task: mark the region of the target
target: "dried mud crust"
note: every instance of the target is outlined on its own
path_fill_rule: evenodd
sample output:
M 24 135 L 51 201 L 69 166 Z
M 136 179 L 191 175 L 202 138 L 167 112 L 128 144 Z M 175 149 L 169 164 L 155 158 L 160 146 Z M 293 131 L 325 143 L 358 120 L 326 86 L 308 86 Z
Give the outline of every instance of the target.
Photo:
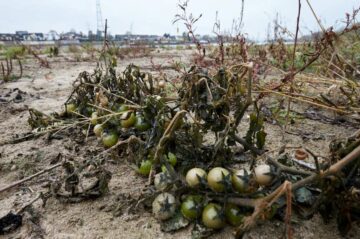
M 45 238 L 169 238 L 191 238 L 191 226 L 172 234 L 162 232 L 158 223 L 151 215 L 149 210 L 142 210 L 136 214 L 121 214 L 117 216 L 113 215 L 113 207 L 125 195 L 135 195 L 140 193 L 147 179 L 139 176 L 126 164 L 120 160 L 113 164 L 109 164 L 108 168 L 113 174 L 109 185 L 110 191 L 106 196 L 93 201 L 89 201 L 73 204 L 63 203 L 53 198 L 49 199 L 44 208 L 39 201 L 34 204 L 34 208 L 40 216 L 39 225 L 42 230 L 35 232 L 33 227 L 28 224 L 26 220 L 21 228 L 10 234 L 0 238 L 37 238 L 41 235 Z M 0 103 L 0 133 L 2 140 L 17 134 L 28 132 L 30 128 L 27 122 L 28 115 L 27 108 L 32 107 L 45 112 L 59 111 L 71 91 L 72 83 L 80 72 L 86 70 L 91 71 L 96 63 L 86 62 L 68 62 L 60 60 L 49 69 L 39 68 L 36 62 L 27 62 L 25 66 L 29 76 L 14 82 L 1 85 L 0 90 L 1 97 L 16 89 L 25 92 L 20 102 L 14 102 L 9 95 L 10 102 Z M 52 159 L 59 153 L 72 157 L 77 161 L 87 157 L 87 149 L 95 149 L 99 146 L 94 138 L 90 138 L 88 143 L 78 147 L 69 139 L 47 141 L 46 135 L 36 139 L 12 145 L 0 146 L 0 186 L 6 185 L 49 166 Z M 347 136 L 354 132 L 354 128 L 327 124 L 312 120 L 302 119 L 294 122 L 290 129 L 303 135 L 286 134 L 285 141 L 290 145 L 296 146 L 303 145 L 321 155 L 327 155 L 329 142 L 334 139 Z M 19 187 L 0 194 L 0 218 L 8 213 L 10 209 L 17 209 L 36 196 L 37 192 L 43 190 L 48 178 L 57 174 L 57 170 L 37 178 Z M 325 225 L 318 214 L 308 221 L 293 218 L 294 238 L 341 238 L 338 232 L 334 221 Z M 274 220 L 262 223 L 245 236 L 245 238 L 282 238 L 284 227 L 283 222 Z M 275 150 L 280 149 L 282 133 L 278 126 L 266 123 L 267 141 L 267 149 Z M 131 62 L 141 66 L 149 66 L 149 60 L 144 58 L 122 60 L 119 70 Z M 232 238 L 232 228 L 228 227 L 224 230 L 211 236 L 211 238 Z M 355 226 L 349 233 L 348 238 L 357 238 L 359 234 L 359 225 Z M 158 57 L 153 59 L 158 63 L 167 64 L 162 52 Z M 239 132 L 247 129 L 246 121 L 239 127 Z M 306 131 L 310 136 L 304 138 Z M 181 53 L 175 56 L 180 57 Z

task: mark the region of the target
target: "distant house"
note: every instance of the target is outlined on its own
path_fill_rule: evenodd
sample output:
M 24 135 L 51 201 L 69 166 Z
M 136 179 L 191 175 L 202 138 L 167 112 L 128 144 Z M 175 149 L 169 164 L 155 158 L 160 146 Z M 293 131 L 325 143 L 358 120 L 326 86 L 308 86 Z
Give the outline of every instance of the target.
M 13 41 L 15 39 L 15 35 L 14 34 L 4 33 L 0 33 L 0 41 Z
M 131 44 L 137 44 L 141 43 L 146 44 L 156 43 L 160 38 L 159 36 L 155 35 L 149 35 L 131 34 L 118 34 L 114 36 L 116 41 L 124 42 L 128 42 Z
M 128 41 L 129 39 L 129 35 L 125 34 L 116 34 L 115 36 L 115 40 L 118 41 Z
M 22 41 L 31 40 L 30 37 L 30 33 L 29 35 L 28 31 L 16 31 L 15 34 L 15 38 L 14 40 Z
M 44 38 L 44 34 L 42 33 L 33 33 L 35 37 L 36 40 L 41 41 L 46 40 Z
M 19 36 L 26 35 L 30 34 L 27 32 L 29 31 L 16 31 L 15 34 Z
M 75 39 L 75 34 L 77 33 L 73 32 L 66 32 L 68 33 L 64 33 L 60 34 L 60 40 L 71 40 Z
M 74 31 L 69 31 L 71 32 L 68 32 L 60 34 L 60 40 L 84 40 L 86 38 L 87 40 L 87 37 L 82 33 L 78 33 Z
M 27 33 L 29 34 L 20 35 L 22 39 L 22 40 L 27 41 L 41 41 L 45 40 L 44 35 L 43 33 Z
M 53 41 L 61 39 L 60 38 L 60 36 L 56 31 L 52 30 L 50 31 L 48 32 L 50 33 L 45 34 L 44 39 L 45 37 L 45 40 Z

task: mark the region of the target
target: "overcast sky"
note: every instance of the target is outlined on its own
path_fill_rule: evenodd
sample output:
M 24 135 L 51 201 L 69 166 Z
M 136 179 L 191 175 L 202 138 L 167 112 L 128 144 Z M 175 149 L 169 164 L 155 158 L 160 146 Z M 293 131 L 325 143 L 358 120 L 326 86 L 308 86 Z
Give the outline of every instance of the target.
M 0 0 L 0 32 L 13 32 L 17 30 L 27 30 L 33 32 L 46 32 L 53 30 L 64 32 L 73 29 L 80 31 L 96 30 L 96 0 Z M 109 30 L 112 34 L 117 33 L 123 34 L 132 27 L 133 34 L 162 34 L 166 33 L 179 34 L 185 29 L 181 23 L 171 24 L 175 14 L 179 12 L 177 5 L 178 0 L 101 0 L 101 4 L 103 19 L 107 18 L 109 22 Z M 261 39 L 265 37 L 268 24 L 278 12 L 283 24 L 291 30 L 295 30 L 298 0 L 245 0 L 244 25 L 244 30 L 252 39 Z M 190 0 L 188 11 L 196 15 L 204 13 L 197 25 L 197 33 L 202 34 L 211 34 L 217 10 L 223 29 L 230 29 L 234 18 L 239 18 L 241 10 L 241 0 Z M 352 9 L 360 6 L 360 0 L 311 0 L 315 10 L 326 26 L 332 25 L 341 26 L 340 20 L 344 19 L 346 12 L 352 12 Z M 315 20 L 311 14 L 305 0 L 301 0 L 303 7 L 301 24 L 303 33 L 307 33 L 311 30 L 316 31 L 318 27 Z

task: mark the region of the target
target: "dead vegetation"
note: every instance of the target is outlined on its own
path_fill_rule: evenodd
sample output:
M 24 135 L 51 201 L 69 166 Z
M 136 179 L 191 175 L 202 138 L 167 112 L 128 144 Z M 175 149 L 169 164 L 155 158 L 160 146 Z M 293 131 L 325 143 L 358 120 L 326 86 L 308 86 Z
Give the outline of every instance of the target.
M 0 234 L 8 233 L 21 226 L 22 214 L 37 200 L 42 200 L 44 205 L 51 197 L 63 203 L 77 203 L 87 200 L 94 200 L 107 194 L 112 174 L 109 169 L 110 165 L 126 165 L 136 171 L 139 176 L 147 177 L 147 182 L 137 194 L 130 195 L 120 194 L 119 199 L 109 210 L 115 215 L 139 213 L 152 207 L 154 216 L 159 219 L 163 232 L 176 231 L 193 223 L 192 238 L 202 238 L 212 235 L 225 226 L 225 221 L 234 227 L 234 236 L 241 238 L 261 221 L 279 218 L 284 222 L 284 238 L 294 237 L 292 218 L 295 214 L 304 221 L 319 213 L 325 221 L 335 218 L 341 235 L 346 235 L 360 216 L 359 194 L 360 184 L 360 131 L 346 138 L 337 138 L 329 144 L 329 156 L 319 155 L 301 145 L 288 145 L 284 139 L 286 135 L 306 136 L 291 125 L 298 120 L 309 119 L 333 125 L 347 125 L 358 130 L 359 122 L 359 63 L 356 54 L 359 26 L 356 20 L 358 10 L 346 16 L 345 27 L 339 31 L 321 26 L 322 34 L 308 42 L 299 42 L 298 32 L 302 6 L 299 0 L 298 20 L 295 34 L 276 25 L 282 32 L 293 36 L 294 44 L 288 45 L 280 38 L 264 46 L 249 44 L 241 34 L 232 37 L 229 45 L 224 46 L 224 39 L 220 34 L 220 22 L 216 22 L 214 31 L 218 33 L 219 47 L 209 54 L 196 38 L 194 25 L 200 19 L 187 14 L 187 3 L 180 5 L 183 14 L 177 15 L 176 20 L 184 23 L 197 48 L 190 67 L 174 62 L 171 69 L 177 71 L 177 77 L 173 79 L 167 77 L 162 67 L 151 61 L 154 72 L 145 72 L 133 63 L 119 74 L 116 67 L 119 59 L 126 55 L 133 57 L 148 56 L 149 50 L 140 46 L 127 49 L 109 44 L 105 41 L 102 49 L 97 50 L 89 46 L 83 47 L 91 57 L 99 59 L 97 66 L 93 72 L 83 71 L 73 83 L 73 90 L 64 105 L 62 113 L 45 114 L 35 109 L 29 109 L 30 116 L 28 121 L 32 131 L 18 137 L 3 141 L 1 145 L 15 144 L 46 135 L 47 141 L 70 138 L 79 147 L 89 149 L 82 160 L 59 154 L 52 160 L 52 166 L 1 188 L 2 193 L 46 173 L 53 172 L 47 180 L 46 187 L 30 204 L 15 212 L 10 212 L 0 220 Z M 276 139 L 282 147 L 267 149 L 267 124 L 272 124 L 279 128 L 281 138 Z M 105 148 L 90 151 L 87 144 L 89 138 L 96 138 Z M 202 169 L 206 174 L 199 172 L 189 181 L 188 172 L 195 168 Z M 71 53 L 77 54 L 81 49 L 68 48 Z M 195 205 L 184 209 L 189 201 Z M 214 211 L 211 217 L 205 213 L 210 210 Z M 215 179 L 209 176 L 218 171 Z

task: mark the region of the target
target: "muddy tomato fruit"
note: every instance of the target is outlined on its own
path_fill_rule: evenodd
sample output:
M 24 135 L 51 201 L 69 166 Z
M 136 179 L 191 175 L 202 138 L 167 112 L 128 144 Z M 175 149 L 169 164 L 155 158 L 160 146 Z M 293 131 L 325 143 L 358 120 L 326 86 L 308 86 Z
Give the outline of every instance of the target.
M 176 200 L 174 196 L 172 194 L 168 193 L 160 193 L 155 199 L 152 204 L 152 210 L 155 218 L 159 219 L 160 220 L 166 220 L 170 218 L 175 214 L 176 208 Z
M 209 172 L 207 179 L 209 187 L 215 192 L 221 192 L 225 191 L 227 183 L 226 180 L 230 180 L 230 174 L 228 170 L 224 168 L 218 167 L 211 169 Z
M 201 180 L 203 180 L 205 181 L 207 176 L 206 172 L 203 169 L 199 168 L 193 168 L 189 170 L 186 175 L 186 181 L 189 186 L 193 188 L 197 187 L 201 184 Z
M 223 215 L 221 206 L 217 204 L 213 203 L 209 203 L 204 209 L 202 213 L 202 221 L 205 226 L 209 228 L 216 229 L 220 229 L 224 227 L 225 225 L 225 220 Z
M 135 113 L 131 112 L 133 113 L 129 113 L 130 115 L 123 114 L 124 118 L 121 119 L 120 123 L 123 128 L 129 128 L 133 126 L 134 126 L 135 122 L 136 122 L 136 118 Z
M 254 172 L 255 179 L 258 184 L 262 186 L 266 186 L 270 184 L 272 182 L 273 178 L 270 166 L 266 164 L 262 164 L 255 167 Z
M 152 166 L 152 161 L 150 160 L 143 160 L 140 165 L 140 166 L 137 170 L 138 173 L 144 176 L 148 176 L 151 170 Z
M 197 195 L 190 195 L 192 196 L 187 196 L 181 205 L 181 212 L 184 217 L 190 220 L 194 220 L 200 217 L 202 212 L 203 204 L 202 206 L 203 199 L 201 196 Z
M 240 193 L 244 193 L 248 191 L 249 189 L 249 176 L 248 172 L 244 169 L 239 169 L 241 170 L 236 170 L 232 175 L 231 179 L 233 188 L 234 190 Z
M 96 125 L 95 125 L 93 130 L 95 135 L 99 138 L 100 138 L 104 130 L 104 129 L 102 124 L 98 124 Z
M 244 216 L 245 215 L 241 214 L 241 211 L 239 207 L 235 205 L 230 203 L 225 206 L 225 215 L 227 222 L 233 226 L 238 226 L 242 224 L 244 220 Z
M 155 175 L 154 181 L 154 185 L 156 189 L 160 191 L 164 191 L 166 189 L 171 187 L 171 178 L 169 174 L 165 172 L 163 172 Z
M 103 145 L 107 148 L 109 148 L 115 145 L 118 141 L 118 137 L 117 133 L 111 131 L 107 132 L 104 131 L 101 137 L 102 137 L 102 141 Z

